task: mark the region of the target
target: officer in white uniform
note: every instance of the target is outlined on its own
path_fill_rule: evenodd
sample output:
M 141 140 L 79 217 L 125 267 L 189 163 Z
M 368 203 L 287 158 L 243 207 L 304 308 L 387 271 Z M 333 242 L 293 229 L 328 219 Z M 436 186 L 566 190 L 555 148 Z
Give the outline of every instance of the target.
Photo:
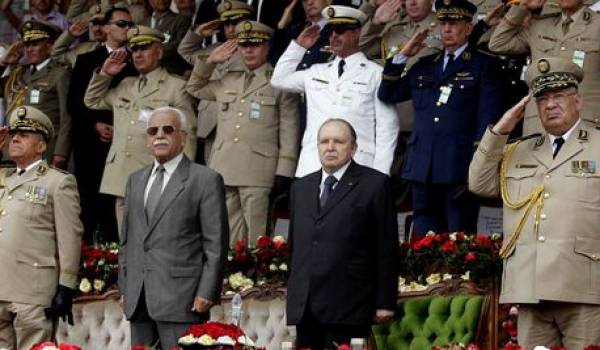
M 322 123 L 329 118 L 342 118 L 350 122 L 356 130 L 358 146 L 354 159 L 357 163 L 389 174 L 399 131 L 399 119 L 393 105 L 381 102 L 377 97 L 377 90 L 380 84 L 382 67 L 368 60 L 359 49 L 359 39 L 362 25 L 366 20 L 366 14 L 356 9 L 343 6 L 328 6 L 323 11 L 323 16 L 327 22 L 325 28 L 329 33 L 330 49 L 337 56 L 329 63 L 315 64 L 306 70 L 296 71 L 296 67 L 303 57 L 307 48 L 311 47 L 319 38 L 319 27 L 314 25 L 305 29 L 289 46 L 276 65 L 271 80 L 271 86 L 286 90 L 305 93 L 307 104 L 307 125 L 302 141 L 302 148 L 295 176 L 301 177 L 321 168 L 317 150 L 317 132 Z

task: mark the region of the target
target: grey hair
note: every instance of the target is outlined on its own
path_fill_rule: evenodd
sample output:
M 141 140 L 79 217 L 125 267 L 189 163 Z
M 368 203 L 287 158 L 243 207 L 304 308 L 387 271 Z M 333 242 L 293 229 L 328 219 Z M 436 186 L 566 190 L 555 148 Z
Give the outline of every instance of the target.
M 180 125 L 181 130 L 188 132 L 188 126 L 187 119 L 184 113 L 179 109 L 174 107 L 166 106 L 164 107 L 160 107 L 156 109 L 153 110 L 150 116 L 147 121 L 147 126 L 149 126 L 150 121 L 154 115 L 161 113 L 169 113 L 174 115 L 179 119 Z

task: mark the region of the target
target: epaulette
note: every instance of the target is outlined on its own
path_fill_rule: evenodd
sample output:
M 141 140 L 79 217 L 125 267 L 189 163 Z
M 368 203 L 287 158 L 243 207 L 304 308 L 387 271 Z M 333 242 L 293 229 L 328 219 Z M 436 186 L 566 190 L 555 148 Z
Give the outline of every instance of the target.
M 530 139 L 537 138 L 543 136 L 541 133 L 536 133 L 532 134 L 515 138 L 511 139 L 508 140 L 507 143 L 508 144 L 514 143 L 520 141 L 524 141 Z

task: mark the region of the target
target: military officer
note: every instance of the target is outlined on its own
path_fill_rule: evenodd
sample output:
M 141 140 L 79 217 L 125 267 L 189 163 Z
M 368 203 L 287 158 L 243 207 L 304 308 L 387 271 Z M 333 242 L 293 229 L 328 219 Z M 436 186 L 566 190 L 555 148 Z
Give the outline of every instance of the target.
M 218 31 L 222 30 L 226 40 L 235 40 L 236 36 L 235 31 L 236 24 L 242 20 L 249 19 L 253 16 L 253 10 L 251 6 L 244 2 L 232 0 L 226 0 L 220 4 L 217 8 L 219 15 L 219 19 L 201 24 L 194 30 L 189 30 L 186 35 L 182 40 L 178 48 L 179 54 L 191 64 L 194 65 L 197 60 L 201 60 L 206 61 L 208 55 L 221 43 L 216 43 L 203 48 L 202 44 L 206 38 L 210 38 L 216 35 Z M 204 163 L 208 164 L 212 147 L 214 141 L 217 122 L 218 106 L 214 101 L 207 101 L 201 100 L 198 105 L 198 116 L 197 135 L 204 146 Z M 237 70 L 245 68 L 240 54 L 236 51 L 230 59 L 216 66 L 210 80 L 219 80 L 230 70 Z
M 584 77 L 583 69 L 569 59 L 561 58 L 542 58 L 528 66 L 527 79 L 544 129 L 542 133 L 507 145 L 508 134 L 525 115 L 525 106 L 530 97 L 525 98 L 512 108 L 492 127 L 488 128 L 475 154 L 469 170 L 469 189 L 480 195 L 494 197 L 501 194 L 504 205 L 503 213 L 505 237 L 501 253 L 505 263 L 500 303 L 519 303 L 518 330 L 518 342 L 527 349 L 542 344 L 546 346 L 563 346 L 569 349 L 582 349 L 588 344 L 600 344 L 600 240 L 597 229 L 600 222 L 600 179 L 597 165 L 600 158 L 600 131 L 579 119 L 584 105 L 578 87 Z
M 291 43 L 276 65 L 271 82 L 274 87 L 305 94 L 307 106 L 307 125 L 302 140 L 302 148 L 295 177 L 300 177 L 320 169 L 320 164 L 317 149 L 317 131 L 323 122 L 332 117 L 342 118 L 350 122 L 357 131 L 358 147 L 354 160 L 360 164 L 374 168 L 384 173 L 389 174 L 399 129 L 397 116 L 393 106 L 382 102 L 375 96 L 381 80 L 381 67 L 368 59 L 359 49 L 360 27 L 367 17 L 360 11 L 351 7 L 331 5 L 325 8 L 323 14 L 327 21 L 326 28 L 329 34 L 330 48 L 337 56 L 329 63 L 315 64 L 305 70 L 295 71 L 306 50 L 319 39 L 319 25 L 313 25 L 307 28 Z
M 64 168 L 70 152 L 71 144 L 71 117 L 67 110 L 67 96 L 71 74 L 63 67 L 50 57 L 53 40 L 60 34 L 60 29 L 50 23 L 36 20 L 26 21 L 21 30 L 22 42 L 15 42 L 0 62 L 3 70 L 7 65 L 12 65 L 10 74 L 4 81 L 4 93 L 7 115 L 18 106 L 31 105 L 43 111 L 50 119 L 56 132 L 56 138 L 50 141 L 47 148 L 46 154 L 51 164 Z M 24 50 L 27 65 L 17 65 L 18 58 Z
M 517 5 L 512 6 L 495 29 L 489 43 L 489 48 L 493 51 L 503 54 L 512 54 L 529 53 L 532 61 L 549 56 L 568 58 L 584 69 L 586 76 L 580 87 L 584 103 L 581 117 L 596 124 L 600 123 L 597 111 L 600 107 L 600 54 L 598 38 L 600 34 L 600 16 L 585 6 L 582 0 L 559 0 L 558 4 L 562 11 L 541 15 L 533 15 L 525 26 L 525 19 L 533 13 L 538 11 L 545 2 L 536 0 L 526 0 Z M 528 107 L 524 121 L 524 133 L 538 132 L 542 130 L 533 101 Z
M 224 178 L 230 227 L 230 242 L 233 246 L 238 239 L 245 239 L 252 245 L 256 243 L 256 238 L 266 232 L 269 193 L 276 177 L 293 177 L 296 166 L 297 154 L 298 122 L 297 96 L 272 87 L 269 83 L 273 70 L 268 60 L 269 42 L 274 31 L 269 27 L 256 21 L 243 21 L 236 26 L 237 42 L 229 41 L 211 52 L 206 61 L 198 60 L 187 86 L 187 91 L 198 98 L 217 102 L 219 108 L 215 143 L 208 166 L 221 174 Z M 245 67 L 241 70 L 230 70 L 219 80 L 210 80 L 215 64 L 223 63 L 231 57 L 236 50 L 240 51 Z
M 133 63 L 140 76 L 124 78 L 116 87 L 110 87 L 112 79 L 126 66 L 127 51 L 123 49 L 114 50 L 105 61 L 101 69 L 94 73 L 84 96 L 84 103 L 91 109 L 113 110 L 113 134 L 111 147 L 108 153 L 99 192 L 116 196 L 116 209 L 117 221 L 120 226 L 123 215 L 122 211 L 126 180 L 130 174 L 151 163 L 153 159 L 152 155 L 145 146 L 145 132 L 151 111 L 159 107 L 170 106 L 178 108 L 184 112 L 189 119 L 190 125 L 196 124 L 192 98 L 185 91 L 185 80 L 170 74 L 159 65 L 163 52 L 162 43 L 165 37 L 159 30 L 139 25 L 127 31 L 128 45 L 132 52 Z M 195 144 L 191 135 L 186 144 L 186 153 L 192 160 L 195 155 Z
M 503 102 L 498 88 L 493 59 L 473 49 L 467 42 L 473 26 L 472 19 L 476 7 L 466 0 L 437 0 L 436 5 L 436 14 L 439 21 L 444 52 L 423 57 L 406 72 L 406 61 L 424 47 L 423 43 L 429 33 L 427 28 L 419 31 L 405 44 L 400 53 L 387 61 L 378 95 L 381 100 L 394 103 L 412 99 L 415 116 L 413 132 L 408 143 L 407 157 L 403 171 L 403 178 L 411 181 L 414 213 L 414 232 L 422 236 L 429 231 L 446 232 L 464 231 L 476 232 L 478 205 L 466 192 L 467 169 L 473 153 L 475 143 L 482 135 L 486 126 L 499 118 Z
M 16 167 L 7 171 L 0 193 L 0 269 L 3 279 L 0 285 L 0 348 L 25 350 L 42 341 L 52 339 L 54 335 L 53 323 L 58 317 L 67 318 L 72 325 L 71 305 L 77 283 L 79 267 L 82 227 L 79 217 L 79 200 L 75 178 L 64 171 L 51 167 L 42 157 L 49 141 L 53 136 L 53 124 L 40 109 L 29 106 L 20 106 L 11 113 L 9 150 L 10 158 L 16 163 Z
M 54 43 L 51 53 L 54 59 L 63 64 L 74 67 L 77 56 L 94 50 L 101 46 L 106 39 L 106 35 L 103 29 L 105 22 L 105 13 L 110 9 L 100 4 L 96 4 L 89 9 L 89 20 L 85 21 L 76 22 L 71 25 L 67 31 L 62 32 Z M 79 43 L 72 47 L 74 42 L 86 32 L 89 32 L 89 41 Z

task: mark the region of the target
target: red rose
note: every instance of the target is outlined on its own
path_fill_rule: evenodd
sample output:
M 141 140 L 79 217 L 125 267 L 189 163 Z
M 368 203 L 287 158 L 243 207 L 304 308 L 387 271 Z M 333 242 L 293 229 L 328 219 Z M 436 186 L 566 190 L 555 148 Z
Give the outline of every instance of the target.
M 65 343 L 64 343 L 59 346 L 59 350 L 80 350 L 82 349 L 78 346 L 73 344 Z
M 271 244 L 271 240 L 269 237 L 265 236 L 259 236 L 257 240 L 257 248 L 262 249 L 264 249 L 268 248 Z
M 507 342 L 509 343 L 505 344 L 504 350 L 523 350 L 525 349 L 521 346 L 517 344 L 511 342 Z
M 288 250 L 288 244 L 285 242 L 279 242 L 281 243 L 275 244 L 275 250 L 276 250 L 278 254 L 283 256 L 287 254 Z
M 462 232 L 457 232 L 456 236 L 456 240 L 459 241 L 465 240 L 465 238 L 466 238 L 464 233 Z
M 430 236 L 426 236 L 421 240 L 419 241 L 422 247 L 427 248 L 431 247 L 431 246 L 433 243 L 433 238 Z
M 241 240 L 237 240 L 235 244 L 235 249 L 238 253 L 239 252 L 246 250 L 246 241 L 243 239 L 239 239 Z
M 600 350 L 600 345 L 589 345 L 585 347 L 584 348 L 583 350 Z
M 475 241 L 476 243 L 485 247 L 491 248 L 493 245 L 493 243 L 489 237 L 484 235 L 478 235 L 475 237 Z
M 267 249 L 259 249 L 256 253 L 256 257 L 261 261 L 270 261 L 273 257 L 273 252 Z
M 36 344 L 30 349 L 33 350 L 40 350 L 44 348 L 45 347 L 56 347 L 56 344 L 52 342 L 48 341 L 47 341 Z
M 457 251 L 458 249 L 456 243 L 453 241 L 449 240 L 445 242 L 444 242 L 441 248 L 443 252 L 449 253 L 453 253 Z
M 465 256 L 465 261 L 468 262 L 475 262 L 477 260 L 477 256 L 475 252 L 468 252 Z
M 142 345 L 133 345 L 130 350 L 146 350 L 146 346 Z
M 442 234 L 436 234 L 438 235 L 434 236 L 434 240 L 439 243 L 440 243 L 445 240 L 444 239 L 444 238 Z
M 240 251 L 242 252 L 237 252 L 234 257 L 234 261 L 238 263 L 243 263 L 247 261 L 249 257 L 248 253 L 244 252 L 246 251 Z
M 340 344 L 342 345 L 338 345 L 337 350 L 351 350 L 351 349 L 350 345 L 346 344 Z

